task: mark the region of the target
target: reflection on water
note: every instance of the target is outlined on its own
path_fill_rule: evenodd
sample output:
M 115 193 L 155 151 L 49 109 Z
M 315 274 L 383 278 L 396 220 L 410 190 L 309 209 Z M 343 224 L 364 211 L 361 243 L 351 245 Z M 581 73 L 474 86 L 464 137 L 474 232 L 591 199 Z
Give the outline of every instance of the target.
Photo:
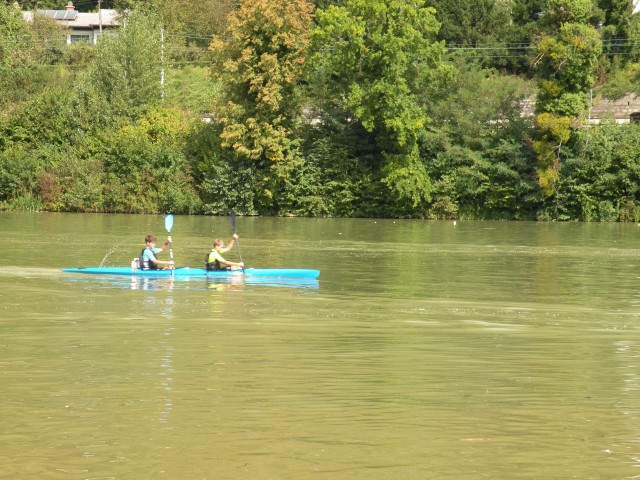
M 99 479 L 161 478 L 182 479 L 412 479 L 629 479 L 638 476 L 640 417 L 640 326 L 637 229 L 616 225 L 439 222 L 239 218 L 244 258 L 260 260 L 260 267 L 320 268 L 321 281 L 241 277 L 200 279 L 65 275 L 60 268 L 98 261 L 130 234 L 134 256 L 140 230 L 152 231 L 157 218 L 132 216 L 0 215 L 10 251 L 0 261 L 0 375 L 4 400 L 0 404 L 2 463 L 0 478 Z M 186 264 L 197 264 L 213 232 L 228 231 L 228 219 L 175 217 L 174 252 Z M 107 257 L 116 265 L 132 255 L 122 246 Z M 47 259 L 33 257 L 46 243 L 52 253 Z

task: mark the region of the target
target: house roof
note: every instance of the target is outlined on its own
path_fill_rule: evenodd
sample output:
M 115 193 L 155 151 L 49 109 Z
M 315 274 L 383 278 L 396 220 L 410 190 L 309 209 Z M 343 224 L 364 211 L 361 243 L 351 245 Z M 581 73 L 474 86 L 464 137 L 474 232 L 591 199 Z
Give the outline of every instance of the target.
M 67 27 L 76 28 L 98 28 L 101 23 L 103 27 L 115 27 L 120 25 L 119 20 L 119 15 L 117 11 L 112 9 L 101 9 L 100 14 L 96 13 L 90 13 L 80 12 L 73 10 L 45 10 L 27 11 L 23 12 L 23 16 L 27 21 L 31 21 L 35 15 L 44 15 L 55 19 L 58 23 Z
M 37 12 L 52 18 L 56 20 L 75 20 L 78 14 L 78 12 L 74 10 L 69 11 L 67 10 L 40 10 Z

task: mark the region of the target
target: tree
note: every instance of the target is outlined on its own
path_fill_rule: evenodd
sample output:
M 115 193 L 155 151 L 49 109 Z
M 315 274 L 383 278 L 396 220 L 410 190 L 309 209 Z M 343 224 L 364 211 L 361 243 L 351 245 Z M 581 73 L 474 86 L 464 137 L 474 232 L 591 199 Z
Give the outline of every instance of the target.
M 588 23 L 592 17 L 594 12 L 594 7 L 593 0 L 547 0 L 545 11 L 545 21 L 552 29 L 560 26 L 565 23 Z
M 511 53 L 507 47 L 507 43 L 512 41 L 510 22 L 510 2 L 490 0 L 426 0 L 426 5 L 436 8 L 436 18 L 442 23 L 437 37 L 445 41 L 449 50 L 471 59 L 481 60 L 483 64 L 487 66 L 504 67 L 510 59 Z
M 48 77 L 46 68 L 56 60 L 63 45 L 63 33 L 53 20 L 37 14 L 30 23 L 25 21 L 20 10 L 9 4 L 0 4 L 0 105 L 25 98 L 42 86 L 46 84 Z
M 5 78 L 11 69 L 18 68 L 24 65 L 30 63 L 29 51 L 32 41 L 29 26 L 23 18 L 20 10 L 18 10 L 7 4 L 0 4 L 0 71 Z
M 161 43 L 160 26 L 156 17 L 134 12 L 123 17 L 121 27 L 116 34 L 103 36 L 97 45 L 94 60 L 85 75 L 80 97 L 84 97 L 85 103 L 100 102 L 102 107 L 119 115 L 128 115 L 133 117 L 161 101 Z
M 539 22 L 545 9 L 546 4 L 546 0 L 514 0 L 510 2 L 511 4 L 511 20 L 517 25 L 522 26 Z
M 536 122 L 538 132 L 534 147 L 538 157 L 537 169 L 539 181 L 543 194 L 548 198 L 556 193 L 561 147 L 571 138 L 570 127 L 571 120 L 583 122 L 588 106 L 588 92 L 595 84 L 598 59 L 602 51 L 602 44 L 599 33 L 588 22 L 592 19 L 593 5 L 591 0 L 547 0 L 546 21 L 548 32 L 542 35 L 537 44 L 537 56 L 535 60 L 538 79 L 537 117 Z
M 343 111 L 346 122 L 359 122 L 375 140 L 383 160 L 381 181 L 389 190 L 397 204 L 409 209 L 423 205 L 429 200 L 430 182 L 424 163 L 420 157 L 418 143 L 421 134 L 430 122 L 422 100 L 449 71 L 442 61 L 445 50 L 443 42 L 437 42 L 435 38 L 439 27 L 433 8 L 424 7 L 424 0 L 348 0 L 344 6 L 333 6 L 316 12 L 318 26 L 313 33 L 314 53 L 310 60 L 311 76 L 315 82 L 322 82 L 323 87 L 336 103 L 335 107 Z
M 438 37 L 445 40 L 448 45 L 475 46 L 489 42 L 499 43 L 505 40 L 510 15 L 509 8 L 509 2 L 490 0 L 427 0 L 427 5 L 436 8 L 436 18 L 441 22 L 441 26 Z
M 237 7 L 237 2 L 226 0 L 156 0 L 141 2 L 137 0 L 117 0 L 117 8 L 123 11 L 130 9 L 144 12 L 148 14 L 157 16 L 168 33 L 172 37 L 180 38 L 188 44 L 196 44 L 205 48 L 210 41 L 213 34 L 220 34 L 224 31 L 227 15 Z
M 287 182 L 292 169 L 301 161 L 298 140 L 295 133 L 301 114 L 301 102 L 298 85 L 302 79 L 301 69 L 309 42 L 308 33 L 312 23 L 312 6 L 304 0 L 281 2 L 277 0 L 244 0 L 238 9 L 232 12 L 227 19 L 228 26 L 224 35 L 215 37 L 209 47 L 215 58 L 212 74 L 223 86 L 223 96 L 226 102 L 216 114 L 223 128 L 221 136 L 223 146 L 232 149 L 238 156 L 261 163 L 267 178 L 260 194 L 267 203 L 272 200 L 280 182 Z
M 560 213 L 567 218 L 577 219 L 583 221 L 640 221 L 640 126 L 633 124 L 620 125 L 610 120 L 593 126 L 579 137 L 576 147 L 577 154 L 574 158 L 565 160 L 560 181 L 562 185 L 559 193 Z
M 24 0 L 19 2 L 20 7 L 25 10 L 48 9 L 63 9 L 67 2 L 63 0 Z M 7 3 L 13 3 L 12 1 Z
M 433 120 L 433 124 L 423 145 L 424 155 L 434 159 L 428 163 L 429 174 L 433 181 L 433 192 L 427 215 L 431 218 L 531 218 L 539 197 L 535 195 L 536 187 L 533 177 L 531 153 L 522 139 L 529 134 L 531 123 L 529 118 L 522 116 L 522 101 L 530 96 L 535 87 L 533 83 L 516 76 L 498 75 L 493 70 L 480 68 L 477 64 L 461 60 L 455 64 L 456 74 L 454 79 L 446 85 L 443 93 L 429 98 L 429 107 Z
M 595 84 L 598 60 L 602 50 L 602 44 L 598 32 L 589 25 L 577 23 L 563 23 L 555 35 L 544 35 L 540 40 L 537 46 L 538 56 L 536 60 L 537 73 L 540 80 L 539 87 L 538 110 L 550 112 L 577 118 L 586 111 L 589 91 Z
M 634 3 L 630 0 L 598 0 L 598 5 L 602 12 L 602 23 L 601 33 L 604 45 L 604 51 L 611 66 L 609 67 L 615 71 L 631 62 L 637 62 L 640 58 L 640 47 L 637 42 L 640 37 L 640 16 L 633 13 Z
M 313 4 L 315 8 L 323 8 L 323 9 L 328 7 L 331 5 L 343 5 L 345 4 L 347 0 L 313 0 L 311 3 Z

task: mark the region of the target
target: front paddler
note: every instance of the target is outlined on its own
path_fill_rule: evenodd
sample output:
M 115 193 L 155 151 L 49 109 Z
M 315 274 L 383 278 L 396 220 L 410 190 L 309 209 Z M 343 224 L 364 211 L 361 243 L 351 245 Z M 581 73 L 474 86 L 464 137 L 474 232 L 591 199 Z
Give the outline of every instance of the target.
M 156 247 L 156 237 L 152 235 L 147 235 L 145 238 L 145 246 L 140 255 L 140 269 L 145 270 L 173 269 L 174 263 L 172 260 L 168 261 L 162 261 L 157 259 L 156 255 L 165 251 L 167 246 L 172 242 L 170 234 L 160 249 Z

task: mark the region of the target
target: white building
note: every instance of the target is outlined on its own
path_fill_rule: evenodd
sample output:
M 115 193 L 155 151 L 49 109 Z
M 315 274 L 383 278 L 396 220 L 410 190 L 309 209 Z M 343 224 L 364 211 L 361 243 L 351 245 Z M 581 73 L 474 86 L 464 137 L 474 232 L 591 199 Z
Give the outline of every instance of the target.
M 100 36 L 120 26 L 119 20 L 119 16 L 116 10 L 108 9 L 102 9 L 96 13 L 88 13 L 78 12 L 70 0 L 65 9 L 66 10 L 45 10 L 23 11 L 23 16 L 27 21 L 31 21 L 35 15 L 43 15 L 55 19 L 57 23 L 67 29 L 67 43 L 70 44 L 75 42 L 84 41 L 95 44 Z M 19 8 L 17 1 L 14 5 Z

